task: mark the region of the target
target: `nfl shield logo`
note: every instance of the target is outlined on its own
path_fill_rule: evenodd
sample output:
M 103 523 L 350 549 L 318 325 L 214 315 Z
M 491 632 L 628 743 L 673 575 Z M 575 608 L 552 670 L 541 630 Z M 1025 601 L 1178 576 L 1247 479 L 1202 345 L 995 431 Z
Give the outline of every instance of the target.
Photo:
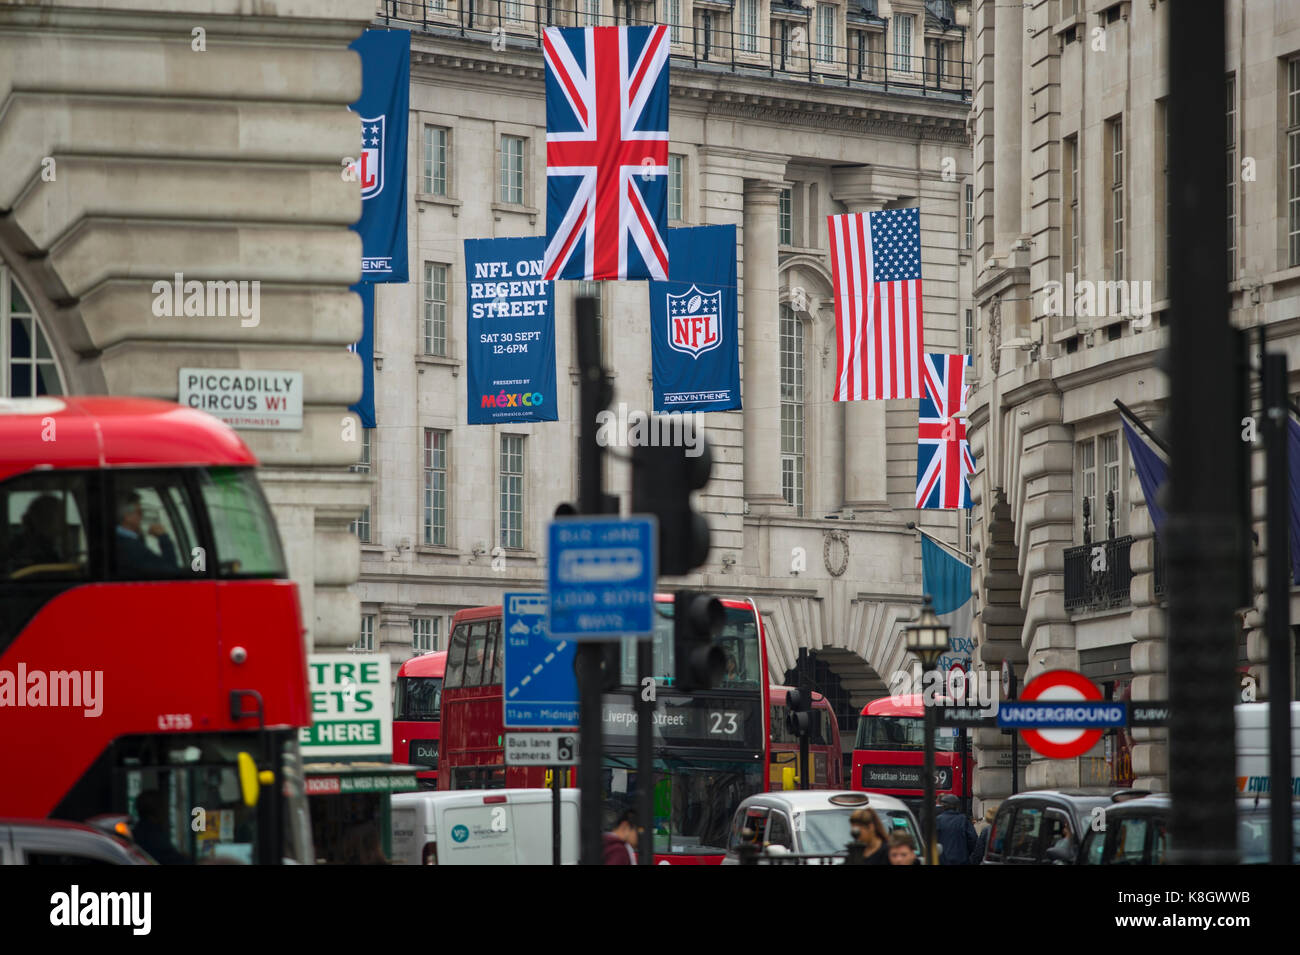
M 705 294 L 693 284 L 689 291 L 681 295 L 667 294 L 668 342 L 672 349 L 697 357 L 705 352 L 715 349 L 721 344 L 720 316 L 722 300 L 721 290 Z
M 359 165 L 359 179 L 361 186 L 361 196 L 364 201 L 380 194 L 383 188 L 384 138 L 385 116 L 381 115 L 374 118 L 362 118 L 362 146 Z

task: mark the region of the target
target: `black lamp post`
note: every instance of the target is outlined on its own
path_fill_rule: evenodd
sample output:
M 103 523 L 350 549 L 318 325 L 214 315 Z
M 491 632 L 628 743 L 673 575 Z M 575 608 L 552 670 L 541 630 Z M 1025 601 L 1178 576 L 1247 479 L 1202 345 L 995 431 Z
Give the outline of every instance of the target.
M 934 670 L 940 657 L 949 649 L 949 628 L 933 613 L 930 594 L 923 597 L 923 608 L 919 619 L 904 630 L 906 648 L 920 659 L 924 673 Z M 926 705 L 923 694 L 924 732 L 924 790 L 923 823 L 927 864 L 938 864 L 935 848 L 935 815 L 934 724 L 933 707 Z

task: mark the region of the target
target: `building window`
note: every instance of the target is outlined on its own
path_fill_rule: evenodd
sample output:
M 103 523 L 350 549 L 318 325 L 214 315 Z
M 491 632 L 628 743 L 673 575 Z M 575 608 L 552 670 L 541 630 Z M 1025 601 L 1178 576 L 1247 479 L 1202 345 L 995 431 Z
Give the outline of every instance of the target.
M 779 203 L 779 244 L 785 246 L 793 245 L 792 226 L 792 189 L 787 187 L 780 190 Z
M 680 222 L 683 218 L 683 184 L 684 156 L 677 154 L 670 154 L 668 165 L 668 212 L 669 220 Z
M 1083 544 L 1090 544 L 1094 539 L 1094 531 L 1096 522 L 1097 484 L 1095 448 L 1095 440 L 1090 438 L 1078 444 L 1080 485 L 1079 503 Z
M 968 508 L 964 510 L 964 519 L 965 551 L 968 556 L 973 555 L 973 508 Z
M 1236 215 L 1235 206 L 1236 192 L 1235 187 L 1237 171 L 1235 126 L 1236 122 L 1235 89 L 1235 75 L 1229 74 L 1226 80 L 1226 122 L 1227 224 L 1227 264 L 1229 282 L 1235 278 L 1236 228 Z
M 358 463 L 348 468 L 352 473 L 371 474 L 372 435 L 373 429 L 363 429 L 361 454 Z M 363 510 L 357 520 L 352 523 L 350 529 L 362 543 L 371 543 L 371 506 L 367 505 Z
M 738 0 L 739 12 L 739 51 L 749 53 L 756 53 L 758 49 L 758 0 Z
M 1111 215 L 1112 228 L 1111 232 L 1112 278 L 1118 280 L 1124 279 L 1124 155 L 1122 118 L 1117 118 L 1109 122 Z
M 422 617 L 414 617 L 410 618 L 412 634 L 412 650 L 419 653 L 432 651 L 438 649 L 438 635 L 440 618 Z
M 1162 174 L 1161 180 L 1163 217 L 1163 253 L 1164 297 L 1168 297 L 1169 291 L 1170 260 L 1169 256 L 1171 232 L 1170 227 L 1171 202 L 1169 187 L 1169 123 L 1168 100 L 1160 100 L 1158 104 L 1158 115 L 1161 125 L 1160 129 Z
M 1300 266 L 1300 57 L 1293 57 L 1288 62 L 1288 127 L 1287 131 L 1288 153 L 1287 165 L 1288 171 L 1287 183 L 1288 207 L 1289 266 Z
M 16 398 L 27 398 L 64 393 L 60 375 L 49 341 L 35 312 L 6 267 L 0 266 L 0 355 L 4 359 L 0 367 L 0 394 Z
M 912 50 L 914 17 L 910 15 L 898 15 L 893 18 L 894 36 L 895 70 L 910 72 L 912 68 Z
M 444 430 L 424 429 L 423 479 L 423 541 L 426 545 L 447 546 L 447 451 L 449 432 Z
M 974 217 L 973 194 L 973 184 L 968 182 L 965 186 L 965 249 L 969 251 L 973 246 L 973 227 Z
M 522 22 L 523 18 L 522 9 L 522 0 L 505 0 L 502 4 L 504 16 L 508 20 L 515 23 Z
M 1077 135 L 1064 139 L 1065 161 L 1064 165 L 1066 172 L 1065 180 L 1066 192 L 1064 204 L 1068 220 L 1066 231 L 1069 240 L 1065 265 L 1067 274 L 1078 276 L 1079 266 L 1080 235 L 1079 222 L 1080 199 L 1079 192 L 1079 156 L 1078 139 Z
M 781 463 L 782 492 L 786 501 L 794 507 L 798 515 L 802 517 L 804 504 L 804 380 L 803 327 L 795 312 L 787 305 L 782 305 L 780 312 L 779 338 L 780 342 Z
M 600 0 L 579 0 L 581 8 L 581 22 L 577 25 L 584 26 L 591 26 L 598 25 L 600 14 Z
M 373 652 L 375 648 L 374 637 L 376 614 L 362 614 L 361 619 L 361 625 L 358 642 L 349 649 L 359 652 Z
M 422 333 L 424 355 L 445 357 L 447 353 L 447 266 L 443 264 L 426 262 L 424 280 L 423 324 Z
M 523 548 L 523 491 L 524 469 L 524 435 L 502 435 L 501 440 L 499 510 L 500 518 L 500 545 L 509 548 Z
M 576 322 L 576 299 L 583 297 L 594 298 L 596 304 L 597 354 L 603 356 L 603 282 L 577 280 L 573 282 L 573 294 Z M 575 351 L 575 365 L 577 360 Z
M 423 164 L 423 193 L 441 196 L 447 196 L 447 154 L 448 132 L 446 128 L 426 124 L 423 128 L 424 135 Z
M 524 196 L 524 155 L 525 139 L 522 137 L 503 135 L 501 139 L 500 164 L 500 202 L 509 204 L 522 205 Z
M 683 0 L 668 0 L 668 20 L 670 27 L 670 43 L 679 44 L 683 42 L 682 31 L 682 8 Z
M 817 4 L 816 60 L 821 63 L 833 63 L 835 58 L 834 50 L 835 46 L 835 22 L 837 7 L 832 4 Z
M 973 309 L 967 308 L 964 314 L 964 354 L 968 356 L 974 356 L 974 326 Z
M 1098 503 L 1101 509 L 1097 524 L 1104 522 L 1107 540 L 1119 536 L 1120 510 L 1120 455 L 1119 436 L 1116 431 L 1100 436 L 1098 440 L 1101 447 L 1101 456 L 1103 472 L 1103 493 Z

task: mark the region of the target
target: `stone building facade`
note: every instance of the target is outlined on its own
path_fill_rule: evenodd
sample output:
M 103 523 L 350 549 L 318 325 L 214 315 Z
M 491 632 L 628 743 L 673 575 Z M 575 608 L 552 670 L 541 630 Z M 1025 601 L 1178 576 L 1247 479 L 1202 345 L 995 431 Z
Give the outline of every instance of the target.
M 1118 698 L 1165 699 L 1167 659 L 1162 559 L 1114 399 L 1148 422 L 1160 416 L 1169 387 L 1155 360 L 1169 339 L 1167 146 L 1168 0 L 1042 0 L 1024 4 L 973 3 L 975 247 L 973 281 L 979 340 L 971 422 L 978 470 L 973 487 L 977 654 L 986 667 L 1011 658 L 1023 678 L 1057 667 L 1079 669 Z M 1286 351 L 1294 370 L 1300 348 L 1295 317 L 1300 300 L 1300 56 L 1300 12 L 1293 4 L 1229 0 L 1225 103 L 1204 103 L 1205 121 L 1227 123 L 1229 203 L 1224 219 L 1204 226 L 1228 231 L 1232 321 L 1241 328 L 1266 325 L 1271 346 Z M 1165 789 L 1167 765 L 1164 730 L 1141 730 L 1100 744 L 1078 761 L 1033 760 L 1023 775 L 1031 787 L 1106 783 Z M 980 732 L 976 795 L 996 799 L 1011 791 L 1005 736 Z M 1258 609 L 1243 615 L 1239 644 L 1241 675 L 1262 681 L 1262 621 Z M 1255 453 L 1255 527 L 1263 542 L 1262 452 Z M 1097 552 L 1105 556 L 1104 572 L 1092 563 Z M 1262 588 L 1262 555 L 1254 576 Z
M 341 158 L 356 152 L 357 118 L 346 109 L 360 92 L 360 61 L 347 47 L 374 14 L 370 0 L 288 0 L 185 2 L 181 0 L 54 0 L 40 4 L 0 3 L 0 342 L 0 398 L 50 394 L 108 394 L 177 399 L 179 367 L 302 370 L 306 382 L 302 431 L 244 431 L 241 435 L 262 462 L 261 478 L 281 528 L 292 576 L 299 584 L 309 647 L 340 647 L 356 641 L 358 555 L 349 525 L 368 492 L 366 479 L 346 471 L 358 458 L 360 442 L 345 440 L 357 421 L 346 409 L 360 392 L 360 363 L 345 349 L 360 336 L 361 304 L 348 288 L 360 275 L 360 242 L 349 226 L 359 217 L 360 197 L 339 173 Z M 236 317 L 161 317 L 153 314 L 154 283 L 181 273 L 190 281 L 261 282 L 258 323 Z
M 450 617 L 459 608 L 500 602 L 502 590 L 539 588 L 543 584 L 545 528 L 557 504 L 577 498 L 578 377 L 571 314 L 582 283 L 556 283 L 558 422 L 491 427 L 466 425 L 464 239 L 545 234 L 545 107 L 537 26 L 656 21 L 672 24 L 670 128 L 670 225 L 735 224 L 738 233 L 743 411 L 704 415 L 714 455 L 713 479 L 697 498 L 712 524 L 713 546 L 706 566 L 686 583 L 755 599 L 768 624 L 771 677 L 781 681 L 804 646 L 814 652 L 820 688 L 832 689 L 850 735 L 856 711 L 904 662 L 901 625 L 915 614 L 921 595 L 918 537 L 908 520 L 966 550 L 966 526 L 956 513 L 914 509 L 917 402 L 831 402 L 836 346 L 826 215 L 891 207 L 920 206 L 927 346 L 932 351 L 962 351 L 971 307 L 968 262 L 969 92 L 956 65 L 971 49 L 950 5 L 896 2 L 884 20 L 860 5 L 745 3 L 721 5 L 704 0 L 615 4 L 508 5 L 486 17 L 460 5 L 382 4 L 378 24 L 412 31 L 412 66 L 409 206 L 411 283 L 377 287 L 375 361 L 377 429 L 370 433 L 366 468 L 374 480 L 371 505 L 360 523 L 362 646 L 385 650 L 398 662 L 424 649 L 445 648 Z M 647 290 L 644 282 L 599 282 L 603 359 L 614 375 L 615 401 L 634 411 L 652 408 Z M 629 504 L 628 466 L 607 454 L 605 488 Z

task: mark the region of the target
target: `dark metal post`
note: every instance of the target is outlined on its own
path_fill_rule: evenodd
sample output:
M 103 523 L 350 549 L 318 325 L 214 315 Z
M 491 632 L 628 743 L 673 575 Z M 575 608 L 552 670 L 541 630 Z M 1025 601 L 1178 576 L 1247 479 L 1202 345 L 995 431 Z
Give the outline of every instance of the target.
M 603 799 L 601 766 L 603 746 L 601 663 L 603 658 L 603 642 L 583 641 L 577 649 L 575 665 L 580 700 L 579 783 L 581 806 L 581 861 L 583 865 L 599 865 L 603 862 L 601 816 Z M 576 300 L 576 344 L 581 377 L 580 398 L 580 465 L 581 487 L 580 511 L 585 514 L 600 514 L 603 502 L 601 452 L 597 439 L 596 415 L 607 405 L 609 389 L 598 351 L 596 299 L 584 296 Z
M 654 836 L 653 813 L 653 801 L 655 780 L 652 736 L 653 732 L 653 715 L 656 703 L 653 698 L 647 699 L 645 679 L 653 677 L 652 639 L 637 639 L 637 665 L 638 685 L 635 705 L 637 714 L 637 775 L 638 821 L 641 828 L 638 838 L 639 865 L 652 865 Z
M 924 817 L 926 865 L 938 864 L 935 854 L 935 773 L 934 740 L 935 728 L 933 707 L 923 701 L 924 725 Z M 936 668 L 933 664 L 923 663 L 923 671 L 928 672 Z
M 1020 734 L 1018 730 L 1011 730 L 1011 795 L 1018 794 L 1018 754 Z M 1015 701 L 1017 692 L 1017 676 L 1012 665 L 1008 697 L 1009 701 Z
M 1237 350 L 1228 319 L 1226 232 L 1204 226 L 1220 219 L 1227 202 L 1222 159 L 1226 145 L 1226 127 L 1204 122 L 1205 104 L 1225 101 L 1225 12 L 1222 4 L 1170 4 L 1170 283 L 1173 296 L 1169 351 L 1171 460 L 1166 535 L 1169 577 L 1169 782 L 1172 801 L 1170 863 L 1227 864 L 1236 863 L 1235 749 L 1234 726 L 1237 583 L 1246 532 L 1238 506 L 1243 489 L 1238 465 L 1246 449 L 1240 439 Z
M 809 666 L 807 647 L 800 647 L 797 664 L 798 670 L 798 689 L 807 705 L 811 707 L 812 681 L 808 672 Z M 800 790 L 810 790 L 809 767 L 809 739 L 807 733 L 800 733 L 799 738 L 799 766 Z
M 1291 735 L 1290 703 L 1292 694 L 1291 675 L 1290 588 L 1290 493 L 1288 447 L 1287 359 L 1285 353 L 1264 354 L 1262 388 L 1265 419 L 1263 425 L 1267 459 L 1267 595 L 1268 691 L 1271 863 L 1282 865 L 1292 864 Z
M 553 848 L 552 857 L 553 865 L 557 866 L 561 865 L 561 791 L 564 768 L 560 767 L 552 767 L 552 834 Z

